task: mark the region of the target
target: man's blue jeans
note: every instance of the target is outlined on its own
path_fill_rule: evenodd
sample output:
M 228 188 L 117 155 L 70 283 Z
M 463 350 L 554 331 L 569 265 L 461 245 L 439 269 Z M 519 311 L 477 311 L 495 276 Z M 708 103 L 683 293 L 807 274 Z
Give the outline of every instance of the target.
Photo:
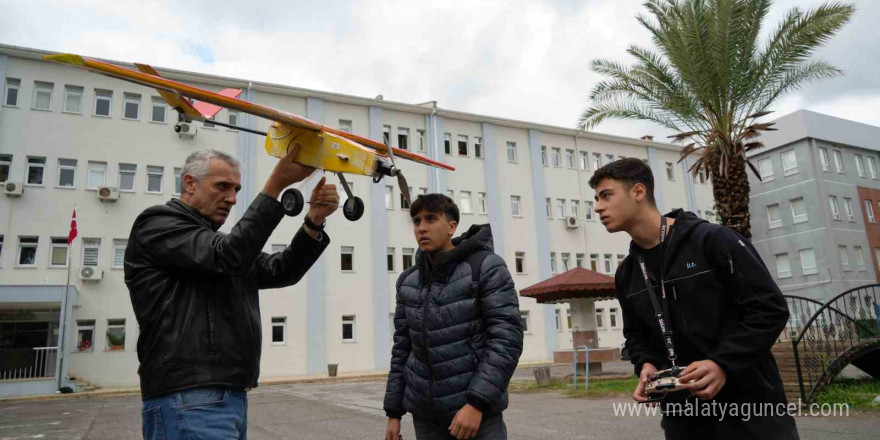
M 142 423 L 144 440 L 218 439 L 223 440 L 247 440 L 247 394 L 244 390 L 221 387 L 206 387 L 187 390 L 180 392 L 143 401 Z

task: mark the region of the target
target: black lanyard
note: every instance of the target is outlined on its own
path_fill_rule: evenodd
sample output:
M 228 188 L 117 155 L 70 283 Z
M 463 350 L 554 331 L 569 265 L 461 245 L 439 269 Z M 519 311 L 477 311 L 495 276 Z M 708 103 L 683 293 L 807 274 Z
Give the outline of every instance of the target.
M 654 311 L 664 340 L 668 358 L 674 367 L 676 366 L 675 362 L 677 357 L 674 348 L 672 327 L 668 323 L 669 311 L 664 279 L 663 269 L 665 249 L 665 241 L 667 230 L 667 218 L 661 215 L 660 238 L 660 282 L 662 298 L 662 303 L 658 299 L 650 280 L 648 270 L 644 259 L 641 253 L 637 252 L 638 262 L 641 268 Z

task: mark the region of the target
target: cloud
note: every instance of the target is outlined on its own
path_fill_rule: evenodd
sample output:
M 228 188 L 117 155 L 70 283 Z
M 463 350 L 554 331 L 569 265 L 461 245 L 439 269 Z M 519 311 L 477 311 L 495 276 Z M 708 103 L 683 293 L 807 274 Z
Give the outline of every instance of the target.
M 333 0 L 286 2 L 252 0 L 245 3 L 223 0 L 163 1 L 32 0 L 28 1 L 0 0 L 0 39 L 2 43 L 121 60 L 368 97 L 384 94 L 385 99 L 413 103 L 437 100 L 443 108 L 574 128 L 580 113 L 588 106 L 588 93 L 599 77 L 588 69 L 591 59 L 605 58 L 632 63 L 625 50 L 631 44 L 651 46 L 650 38 L 634 18 L 643 11 L 642 0 L 489 0 L 403 1 Z M 815 84 L 782 100 L 777 107 L 780 115 L 803 107 L 880 126 L 880 86 L 880 58 L 867 54 L 878 53 L 878 41 L 870 17 L 880 15 L 877 2 L 861 1 L 855 21 L 817 55 L 845 69 L 847 76 Z M 649 123 L 633 121 L 608 121 L 596 131 L 634 137 L 650 133 L 660 137 L 669 131 Z M 767 24 L 773 27 L 790 7 L 812 8 L 819 0 L 777 0 Z

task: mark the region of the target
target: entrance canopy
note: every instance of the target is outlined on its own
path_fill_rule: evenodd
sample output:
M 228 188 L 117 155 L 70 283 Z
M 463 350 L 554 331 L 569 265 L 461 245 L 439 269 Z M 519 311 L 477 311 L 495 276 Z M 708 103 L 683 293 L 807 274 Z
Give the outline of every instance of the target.
M 550 278 L 520 291 L 520 295 L 536 299 L 538 303 L 548 304 L 566 302 L 572 299 L 582 299 L 605 300 L 616 298 L 614 277 L 583 268 L 577 267 L 568 271 Z

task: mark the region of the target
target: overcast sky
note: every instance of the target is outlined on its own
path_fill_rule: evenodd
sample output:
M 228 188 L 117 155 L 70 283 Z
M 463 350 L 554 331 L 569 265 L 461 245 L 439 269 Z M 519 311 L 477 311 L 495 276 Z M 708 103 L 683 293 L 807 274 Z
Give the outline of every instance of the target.
M 634 17 L 644 10 L 641 0 L 599 0 L 361 1 L 323 0 L 319 1 L 209 0 L 176 1 L 0 0 L 0 43 L 133 62 L 340 93 L 412 103 L 436 100 L 442 108 L 574 128 L 580 113 L 590 104 L 586 96 L 599 77 L 589 70 L 590 59 L 605 58 L 632 63 L 625 50 L 631 43 L 650 47 L 650 38 Z M 880 0 L 857 0 L 858 13 L 845 29 L 816 55 L 843 68 L 847 76 L 812 84 L 780 101 L 772 109 L 780 116 L 802 108 L 880 126 L 880 39 L 875 20 L 880 16 Z M 612 121 L 601 124 L 596 131 L 634 137 L 666 132 L 651 124 L 631 121 Z M 775 26 L 785 12 L 796 5 L 804 9 L 822 3 L 817 0 L 776 0 L 767 24 Z

